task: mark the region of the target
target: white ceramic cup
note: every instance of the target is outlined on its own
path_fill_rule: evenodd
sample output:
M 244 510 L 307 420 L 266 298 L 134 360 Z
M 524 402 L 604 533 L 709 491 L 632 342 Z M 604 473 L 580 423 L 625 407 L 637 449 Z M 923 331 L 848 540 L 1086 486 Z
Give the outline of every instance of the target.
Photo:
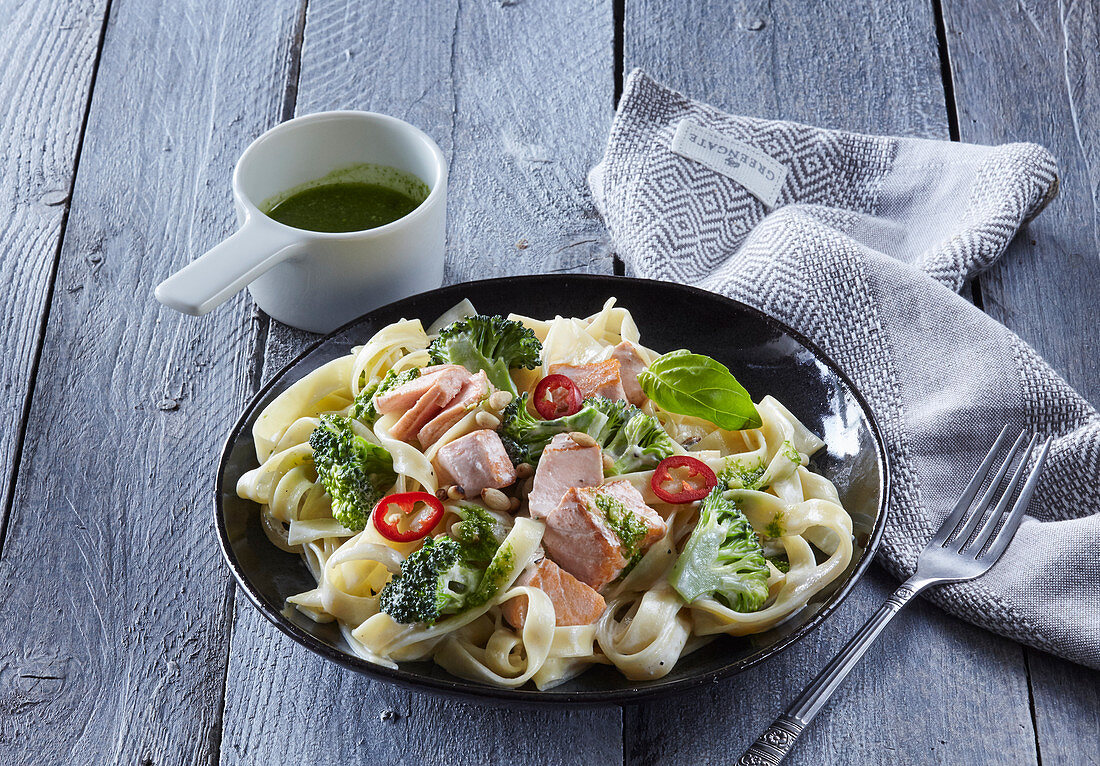
M 206 314 L 247 285 L 256 303 L 273 318 L 295 327 L 325 333 L 378 306 L 441 285 L 444 265 L 447 166 L 440 148 L 423 131 L 399 119 L 376 113 L 353 111 L 332 111 L 298 117 L 276 126 L 256 139 L 239 158 L 232 180 L 239 230 L 156 287 L 155 296 L 163 305 L 193 315 Z M 288 226 L 268 217 L 259 207 L 265 200 L 338 170 L 362 163 L 389 166 L 419 177 L 431 191 L 416 209 L 396 221 L 368 230 L 343 233 L 312 232 Z

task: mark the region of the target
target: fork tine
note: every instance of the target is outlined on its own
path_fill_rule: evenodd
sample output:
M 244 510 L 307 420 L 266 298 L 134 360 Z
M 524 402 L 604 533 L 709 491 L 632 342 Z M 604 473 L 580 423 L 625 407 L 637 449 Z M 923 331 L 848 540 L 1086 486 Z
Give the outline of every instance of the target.
M 1016 502 L 1000 530 L 994 539 L 988 551 L 980 556 L 980 560 L 995 563 L 1004 552 L 1014 535 L 1028 506 L 1049 451 L 1053 437 L 1048 437 L 1044 443 L 1036 459 L 1035 464 Z
M 963 547 L 960 552 L 977 556 L 983 549 L 1004 517 L 1009 504 L 1027 469 L 1027 465 L 1038 439 L 1038 435 L 1033 435 L 1030 440 L 1026 449 L 1021 456 L 1019 463 L 1006 487 L 995 508 L 989 514 L 975 535 L 973 541 Z
M 954 539 L 948 538 L 950 542 L 945 544 L 946 548 L 958 552 L 974 532 L 986 511 L 991 504 L 1001 482 L 1008 471 L 1016 454 L 1026 438 L 1026 432 L 1021 432 L 1005 457 L 1004 461 L 994 475 L 986 490 L 961 528 L 954 533 Z
M 933 541 L 942 545 L 960 521 L 976 495 L 988 473 L 994 461 L 997 454 L 1007 437 L 1009 426 L 1005 425 L 988 454 L 961 495 L 955 507 L 933 537 Z

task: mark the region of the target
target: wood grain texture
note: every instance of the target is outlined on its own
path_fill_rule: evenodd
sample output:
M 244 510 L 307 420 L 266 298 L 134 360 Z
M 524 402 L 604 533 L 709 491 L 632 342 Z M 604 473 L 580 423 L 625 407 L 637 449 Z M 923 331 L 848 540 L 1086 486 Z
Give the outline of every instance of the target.
M 242 299 L 201 321 L 162 309 L 152 298 L 153 285 L 224 236 L 233 227 L 228 178 L 236 156 L 250 138 L 277 119 L 296 2 L 240 4 L 182 2 L 159 4 L 114 0 L 96 83 L 45 337 L 0 575 L 3 600 L 0 657 L 0 762 L 16 764 L 206 764 L 216 749 L 223 695 L 231 588 L 212 530 L 209 498 L 219 443 L 249 394 L 247 362 L 254 332 Z
M 584 174 L 600 155 L 611 118 L 613 77 L 610 4 L 606 2 L 442 3 L 416 13 L 394 4 L 309 1 L 297 95 L 297 114 L 336 108 L 360 108 L 393 114 L 424 128 L 450 158 L 447 282 L 534 271 L 611 271 L 611 258 L 588 196 Z M 504 763 L 525 764 L 614 763 L 623 760 L 620 710 L 501 710 L 409 692 L 336 667 L 288 640 L 239 597 L 227 681 L 222 760 L 225 764 L 277 763 L 287 751 L 307 752 L 317 764 L 422 762 L 428 764 Z M 273 322 L 265 348 L 264 377 L 272 375 L 313 337 Z M 462 744 L 438 733 L 462 731 Z
M 986 632 L 953 618 L 920 599 L 908 607 L 882 635 L 808 729 L 784 763 L 794 765 L 867 766 L 871 764 L 1002 764 L 1012 766 L 1035 762 L 1032 727 L 1027 706 L 1027 684 L 1022 672 L 1019 646 L 1005 640 L 989 641 Z M 839 609 L 817 630 L 779 656 L 728 681 L 719 682 L 701 697 L 685 696 L 624 710 L 625 764 L 731 764 L 818 673 L 897 586 L 876 571 L 870 572 Z
M 874 3 L 773 2 L 765 8 L 756 4 L 690 3 L 647 0 L 626 5 L 624 39 L 627 72 L 636 65 L 694 97 L 736 112 L 860 131 L 948 138 L 948 128 L 931 7 L 922 2 Z M 793 764 L 842 763 L 1035 763 L 1036 757 L 1022 653 L 1017 645 L 956 620 L 921 601 L 875 644 L 835 697 L 830 708 L 812 724 L 788 761 Z M 726 763 L 737 757 L 832 657 L 897 584 L 874 568 L 841 608 L 815 634 L 766 665 L 715 687 L 704 706 L 677 699 L 624 711 L 629 763 Z
M 87 0 L 65 3 L 29 3 L 9 0 L 0 3 L 0 126 L 0 238 L 0 283 L 8 287 L 0 293 L 0 323 L 6 329 L 0 341 L 0 503 L 0 548 L 3 544 L 6 508 L 36 357 L 41 341 L 41 328 L 69 200 L 74 170 L 101 34 L 105 0 Z
M 1002 260 L 982 278 L 982 291 L 986 311 L 1022 336 L 1093 404 L 1100 404 L 1100 333 L 1092 319 L 1100 292 L 1100 71 L 1096 68 L 1100 37 L 1100 9 L 1095 2 L 1059 3 L 1026 1 L 1018 4 L 945 2 L 943 10 L 962 140 L 983 143 L 1033 141 L 1044 145 L 1054 153 L 1060 168 L 1060 194 L 1012 245 Z M 1100 673 L 1028 648 L 1039 749 L 1044 764 L 1100 764 Z

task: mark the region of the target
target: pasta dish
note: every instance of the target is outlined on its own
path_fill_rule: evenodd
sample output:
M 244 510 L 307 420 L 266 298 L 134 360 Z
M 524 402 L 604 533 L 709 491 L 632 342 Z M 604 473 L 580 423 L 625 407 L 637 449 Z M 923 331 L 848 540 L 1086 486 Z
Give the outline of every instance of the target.
M 794 615 L 846 569 L 852 557 L 852 522 L 831 482 L 808 467 L 809 458 L 825 444 L 771 395 L 755 402 L 727 368 L 715 359 L 683 349 L 660 354 L 644 346 L 631 313 L 611 299 L 591 317 L 482 316 L 465 300 L 426 329 L 419 319 L 402 319 L 288 387 L 261 412 L 252 429 L 259 466 L 239 478 L 237 494 L 258 504 L 263 528 L 275 546 L 303 556 L 317 587 L 289 598 L 288 604 L 317 622 L 336 622 L 352 651 L 379 666 L 429 658 L 454 675 L 501 687 L 552 688 L 596 664 L 613 664 L 628 680 L 656 679 L 670 672 L 679 659 L 720 634 L 739 636 L 765 631 Z

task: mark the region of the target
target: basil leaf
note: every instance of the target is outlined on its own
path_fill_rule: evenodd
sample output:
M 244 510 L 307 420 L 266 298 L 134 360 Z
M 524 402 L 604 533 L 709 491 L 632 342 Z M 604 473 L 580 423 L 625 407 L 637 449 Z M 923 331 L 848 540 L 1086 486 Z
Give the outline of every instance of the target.
M 724 365 L 707 356 L 681 349 L 662 355 L 638 375 L 638 381 L 644 393 L 660 407 L 670 412 L 700 418 L 711 422 L 723 429 L 731 431 L 761 427 L 761 420 L 749 394 Z

